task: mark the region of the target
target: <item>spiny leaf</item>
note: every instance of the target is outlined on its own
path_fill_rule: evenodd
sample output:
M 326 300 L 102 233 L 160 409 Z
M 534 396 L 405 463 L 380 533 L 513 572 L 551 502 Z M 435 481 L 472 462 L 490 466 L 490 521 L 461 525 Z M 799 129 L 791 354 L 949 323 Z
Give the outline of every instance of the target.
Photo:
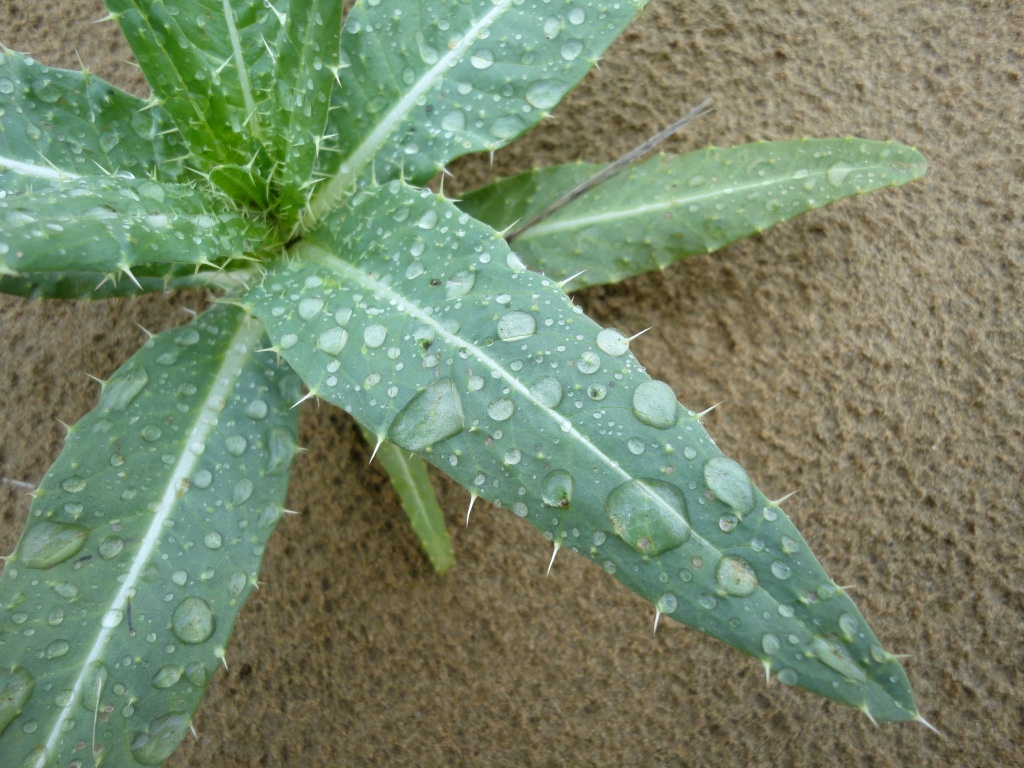
M 224 163 L 245 166 L 254 161 L 265 179 L 269 172 L 266 154 L 261 151 L 265 132 L 261 122 L 261 110 L 267 109 L 273 82 L 273 63 L 264 41 L 276 39 L 281 27 L 279 16 L 258 0 L 104 0 L 118 22 L 156 98 L 168 112 L 193 153 L 206 161 L 206 168 Z
M 245 277 L 252 277 L 243 270 L 201 270 L 197 272 L 190 265 L 184 268 L 179 267 L 169 268 L 161 266 L 153 275 L 153 268 L 145 267 L 133 271 L 134 280 L 121 276 L 118 280 L 109 274 L 63 270 L 58 272 L 39 272 L 30 274 L 0 275 L 0 293 L 35 299 L 79 299 L 94 300 L 137 296 L 145 293 L 160 292 L 192 288 L 213 288 L 224 290 L 239 286 Z
M 358 2 L 347 17 L 342 32 L 342 65 L 326 132 L 337 135 L 330 154 L 322 156 L 321 171 L 333 177 L 313 201 L 313 217 L 319 217 L 359 179 L 373 173 L 379 182 L 402 176 L 419 183 L 427 180 L 452 159 L 468 152 L 499 149 L 546 117 L 563 96 L 585 75 L 609 45 L 647 2 L 643 0 L 603 3 L 596 0 L 552 4 L 543 0 L 475 0 L 456 3 L 433 0 L 400 0 L 396 2 Z
M 155 336 L 104 385 L 99 405 L 70 429 L 65 448 L 36 491 L 26 529 L 0 580 L 7 601 L 0 607 L 0 652 L 7 663 L 0 672 L 0 751 L 6 763 L 33 768 L 54 765 L 160 765 L 178 745 L 214 673 L 220 667 L 235 618 L 253 588 L 266 540 L 280 516 L 297 433 L 297 412 L 288 408 L 299 393 L 299 379 L 270 355 L 253 355 L 262 346 L 263 328 L 237 309 L 221 306 L 201 315 L 193 324 Z
M 277 181 L 286 200 L 287 218 L 293 222 L 299 208 L 305 204 L 307 193 L 305 186 L 310 180 L 326 123 L 331 91 L 338 69 L 342 3 L 337 0 L 288 0 L 286 19 L 274 47 L 277 53 L 274 74 L 274 109 L 267 117 L 268 126 L 272 129 L 268 138 L 270 154 L 278 168 Z
M 846 138 L 748 144 L 726 148 L 710 147 L 681 156 L 659 155 L 620 173 L 534 225 L 514 240 L 513 247 L 529 266 L 559 281 L 586 269 L 573 282 L 573 289 L 615 282 L 634 275 L 660 269 L 683 257 L 707 253 L 814 209 L 862 193 L 909 182 L 924 175 L 926 163 L 917 150 L 895 143 Z M 503 231 L 518 221 L 528 221 L 605 166 L 577 163 L 530 171 L 464 195 L 458 207 L 496 229 Z
M 221 263 L 252 250 L 267 234 L 266 226 L 233 210 L 224 196 L 207 193 L 190 185 L 164 184 L 146 179 L 97 176 L 51 180 L 8 173 L 0 174 L 0 186 L 7 191 L 0 199 L 0 274 L 30 277 L 37 274 L 67 271 L 92 273 L 130 280 L 137 267 L 157 265 L 188 265 L 194 269 Z M 172 274 L 170 266 L 164 268 L 169 278 Z
M 455 559 L 451 541 L 446 528 L 443 512 L 438 504 L 432 483 L 423 460 L 388 441 L 379 442 L 373 433 L 361 426 L 365 440 L 375 449 L 374 460 L 384 468 L 414 531 L 435 570 L 442 575 L 454 565 Z
M 918 716 L 908 681 L 896 658 L 884 651 L 848 596 L 828 577 L 788 518 L 753 485 L 739 465 L 721 454 L 694 413 L 680 406 L 669 385 L 651 379 L 630 352 L 624 334 L 593 324 L 547 277 L 527 270 L 496 233 L 434 194 L 395 183 L 361 192 L 292 248 L 290 260 L 270 269 L 262 284 L 245 295 L 242 304 L 264 321 L 277 348 L 317 396 L 341 406 L 378 435 L 433 462 L 474 493 L 528 520 L 557 545 L 587 556 L 666 614 L 755 656 L 782 681 L 860 708 L 880 720 L 911 720 Z
M 177 179 L 182 173 L 181 158 L 186 152 L 166 113 L 90 74 L 49 68 L 24 55 L 0 46 L 0 169 L 45 179 L 55 179 L 65 176 L 130 174 L 140 178 Z

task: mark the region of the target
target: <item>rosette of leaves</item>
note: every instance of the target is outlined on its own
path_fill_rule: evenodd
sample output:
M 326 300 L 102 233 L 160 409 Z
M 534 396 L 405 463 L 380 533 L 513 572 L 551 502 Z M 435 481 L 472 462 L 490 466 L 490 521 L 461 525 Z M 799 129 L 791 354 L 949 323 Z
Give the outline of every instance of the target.
M 4 48 L 0 62 L 0 290 L 25 297 L 101 299 L 204 285 L 218 299 L 191 323 L 153 337 L 105 383 L 97 407 L 70 429 L 64 450 L 36 488 L 24 532 L 0 579 L 0 752 L 17 765 L 160 765 L 180 742 L 221 659 L 236 616 L 254 584 L 267 537 L 280 517 L 297 438 L 297 402 L 315 396 L 355 416 L 378 453 L 434 566 L 443 573 L 453 556 L 423 460 L 435 464 L 478 497 L 535 525 L 554 545 L 585 556 L 671 617 L 759 658 L 770 675 L 890 721 L 921 720 L 902 666 L 882 647 L 849 597 L 828 577 L 786 515 L 716 445 L 667 384 L 650 378 L 630 350 L 629 335 L 591 322 L 564 292 L 569 277 L 586 268 L 573 287 L 616 281 L 718 247 L 836 199 L 907 181 L 925 172 L 920 154 L 899 144 L 850 139 L 759 144 L 653 158 L 629 168 L 523 231 L 510 246 L 504 237 L 515 222 L 531 219 L 601 168 L 579 164 L 536 170 L 451 200 L 422 186 L 460 154 L 498 150 L 545 118 L 638 12 L 644 3 L 398 0 L 358 2 L 343 21 L 340 3 L 324 0 L 106 0 L 153 91 L 142 101 L 85 72 L 58 71 Z

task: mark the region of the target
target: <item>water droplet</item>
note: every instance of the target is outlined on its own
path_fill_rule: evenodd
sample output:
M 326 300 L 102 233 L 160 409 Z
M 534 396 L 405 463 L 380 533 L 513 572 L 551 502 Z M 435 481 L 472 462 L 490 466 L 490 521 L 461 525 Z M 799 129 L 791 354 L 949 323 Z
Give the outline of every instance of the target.
M 157 766 L 162 765 L 175 750 L 188 730 L 190 723 L 189 715 L 181 712 L 173 712 L 151 721 L 146 730 L 135 734 L 130 749 L 132 755 L 140 764 Z
M 442 117 L 441 124 L 442 129 L 446 131 L 458 132 L 464 130 L 466 123 L 466 119 L 465 115 L 462 111 L 454 110 L 447 113 Z
M 54 591 L 56 591 L 58 595 L 70 601 L 74 600 L 78 597 L 79 591 L 78 586 L 70 582 L 60 582 L 54 586 Z
M 0 79 L 0 94 L 7 95 L 13 93 L 15 89 L 15 85 L 14 81 L 8 78 L 4 77 Z
M 213 476 L 209 470 L 205 469 L 200 469 L 194 473 L 192 480 L 192 486 L 201 490 L 204 490 L 212 484 Z
M 221 549 L 223 541 L 221 534 L 215 531 L 211 531 L 205 535 L 204 542 L 207 547 L 212 550 Z
M 81 492 L 86 488 L 87 482 L 84 478 L 76 475 L 72 475 L 64 479 L 60 484 L 61 488 L 66 492 L 71 494 Z
M 683 450 L 684 457 L 688 460 L 693 460 L 697 455 L 697 451 L 691 446 L 686 446 Z
M 628 440 L 627 447 L 630 452 L 635 455 L 640 455 L 644 453 L 645 447 L 643 440 L 633 437 Z
M 536 333 L 536 320 L 531 314 L 520 311 L 511 311 L 502 316 L 497 322 L 497 331 L 500 339 L 507 342 L 517 341 L 531 336 Z
M 573 38 L 566 41 L 562 46 L 560 52 L 563 59 L 567 61 L 572 61 L 579 57 L 583 50 L 584 46 L 582 41 L 578 39 Z
M 171 577 L 173 582 L 177 585 L 182 586 L 186 584 L 188 579 L 187 571 L 183 569 L 178 569 L 173 572 Z
M 556 106 L 567 88 L 560 80 L 539 80 L 529 87 L 525 95 L 526 101 L 539 110 L 549 110 Z
M 663 614 L 669 615 L 675 612 L 678 607 L 678 601 L 676 596 L 671 593 L 665 593 L 658 599 L 656 606 L 659 611 Z
M 599 353 L 589 350 L 582 353 L 576 363 L 577 370 L 585 374 L 592 374 L 598 371 L 601 365 L 601 359 Z
M 184 671 L 182 667 L 177 665 L 166 665 L 159 670 L 154 676 L 152 680 L 152 687 L 159 689 L 165 689 L 173 686 L 179 681 Z
M 436 226 L 438 219 L 438 215 L 435 209 L 431 208 L 426 211 L 417 222 L 418 227 L 425 230 L 431 230 Z
M 364 342 L 367 347 L 371 349 L 375 349 L 381 347 L 385 340 L 387 333 L 386 329 L 383 325 L 375 324 L 367 326 L 364 330 Z
M 143 427 L 140 433 L 142 438 L 147 442 L 154 442 L 162 436 L 162 431 L 157 425 L 148 425 Z
M 700 605 L 704 608 L 708 610 L 713 610 L 717 605 L 717 601 L 713 595 L 705 594 L 700 597 L 698 601 Z
M 574 485 L 574 478 L 569 472 L 562 470 L 556 470 L 549 473 L 542 481 L 542 499 L 545 505 L 558 508 L 568 507 L 573 497 Z
M 563 398 L 563 390 L 561 385 L 558 380 L 552 377 L 543 377 L 530 384 L 530 393 L 532 397 L 545 407 L 552 409 L 556 408 L 561 402 Z
M 734 556 L 725 556 L 720 560 L 716 570 L 716 579 L 718 586 L 725 594 L 734 596 L 743 597 L 751 595 L 757 590 L 759 583 L 756 575 L 752 568 L 745 560 Z
M 204 642 L 213 635 L 215 628 L 215 619 L 209 605 L 201 598 L 194 596 L 190 596 L 181 601 L 175 609 L 172 616 L 172 627 L 174 634 L 185 644 L 196 644 Z
M 174 343 L 184 347 L 192 346 L 198 343 L 200 339 L 199 330 L 189 327 L 184 329 L 174 337 Z
M 719 529 L 726 533 L 731 533 L 736 527 L 740 519 L 736 515 L 730 514 L 725 514 L 720 517 L 719 522 Z
M 635 549 L 645 555 L 656 556 L 685 543 L 690 538 L 690 529 L 684 497 L 679 489 L 664 481 L 656 479 L 634 479 L 625 482 L 611 492 L 606 500 L 605 511 L 617 534 Z
M 497 421 L 504 421 L 508 419 L 513 415 L 515 408 L 513 402 L 507 398 L 498 398 L 487 405 L 487 412 L 490 417 Z
M 719 456 L 709 460 L 704 466 L 704 476 L 706 484 L 715 497 L 734 509 L 741 516 L 752 510 L 754 505 L 754 498 L 752 485 L 744 470 L 736 461 L 723 456 Z
M 108 560 L 117 556 L 122 550 L 124 546 L 124 540 L 117 536 L 108 536 L 99 544 L 99 552 L 101 559 Z
M 68 641 L 62 639 L 51 642 L 47 647 L 45 653 L 47 659 L 59 658 L 67 654 L 70 648 Z
M 114 628 L 120 625 L 124 617 L 124 612 L 119 609 L 108 609 L 101 618 L 101 626 L 108 629 Z
M 599 349 L 609 355 L 614 357 L 618 357 L 627 353 L 629 349 L 629 340 L 618 331 L 611 328 L 607 328 L 600 331 L 597 336 L 596 343 Z
M 480 49 L 471 55 L 470 60 L 473 67 L 477 69 L 486 69 L 493 65 L 495 60 L 492 52 L 487 49 Z
M 239 597 L 243 592 L 248 580 L 247 575 L 243 570 L 237 570 L 231 573 L 229 580 L 229 594 L 233 597 Z
M 795 553 L 799 550 L 799 545 L 796 540 L 788 536 L 783 535 L 780 540 L 783 553 L 791 555 Z
M 461 400 L 456 386 L 452 378 L 436 379 L 413 396 L 398 414 L 388 429 L 388 437 L 393 443 L 409 451 L 419 452 L 456 435 L 464 429 L 465 421 Z
M 301 318 L 305 320 L 309 320 L 321 312 L 324 306 L 324 301 L 318 297 L 308 297 L 301 300 L 298 306 L 298 313 Z
M 504 464 L 513 466 L 519 464 L 522 458 L 522 452 L 518 449 L 512 449 L 505 452 L 503 459 Z
M 257 398 L 249 402 L 244 409 L 247 416 L 254 420 L 263 420 L 269 414 L 269 406 L 264 400 Z
M 816 659 L 846 678 L 859 682 L 866 682 L 866 675 L 863 669 L 857 665 L 844 649 L 836 643 L 825 640 L 819 637 L 815 637 L 811 645 L 811 652 Z
M 247 449 L 248 443 L 244 436 L 235 434 L 226 438 L 225 443 L 228 452 L 235 457 L 239 457 L 243 455 Z
M 20 715 L 31 695 L 34 685 L 34 678 L 29 672 L 12 661 L 6 668 L 0 670 L 0 735 L 4 732 L 11 722 Z
M 122 411 L 138 396 L 148 383 L 148 374 L 143 366 L 135 363 L 128 363 L 127 367 L 122 369 L 104 385 L 100 402 L 100 409 Z
M 543 30 L 544 36 L 549 40 L 555 38 L 560 33 L 562 26 L 562 22 L 556 18 L 548 18 L 544 21 Z
M 842 613 L 839 617 L 838 621 L 840 629 L 848 638 L 854 636 L 857 630 L 858 624 L 856 617 L 849 613 Z
M 446 281 L 445 291 L 446 299 L 452 300 L 460 298 L 468 294 L 474 286 L 476 277 L 475 272 L 468 270 L 461 270 L 455 274 Z
M 829 167 L 826 173 L 826 179 L 831 185 L 836 187 L 840 186 L 854 169 L 850 164 L 844 161 L 838 161 Z
M 771 566 L 772 575 L 781 580 L 786 580 L 790 578 L 792 572 L 789 566 L 780 561 L 774 561 Z
M 67 560 L 81 550 L 89 534 L 88 530 L 82 526 L 45 520 L 41 520 L 30 526 L 24 535 L 18 549 L 18 560 L 26 567 L 36 569 L 47 569 Z
M 765 654 L 770 656 L 778 653 L 781 647 L 781 643 L 776 635 L 769 633 L 765 633 L 761 639 L 761 646 Z
M 633 394 L 632 403 L 633 415 L 642 423 L 660 429 L 667 429 L 675 425 L 677 418 L 678 402 L 674 393 L 669 385 L 660 381 L 653 380 L 644 382 L 637 387 Z

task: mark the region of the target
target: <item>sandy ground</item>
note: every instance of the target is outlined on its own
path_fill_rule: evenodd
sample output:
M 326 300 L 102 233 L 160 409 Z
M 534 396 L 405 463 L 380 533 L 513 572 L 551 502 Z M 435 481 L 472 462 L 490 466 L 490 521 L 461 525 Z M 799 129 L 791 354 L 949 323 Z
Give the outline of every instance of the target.
M 439 484 L 459 561 L 447 578 L 435 577 L 421 555 L 392 493 L 344 413 L 307 404 L 290 506 L 302 514 L 283 522 L 266 554 L 261 588 L 238 621 L 227 663 L 197 715 L 198 743 L 189 737 L 170 763 L 175 766 L 380 765 L 1011 766 L 1024 764 L 1024 590 L 1022 586 L 1024 347 L 1019 292 L 1022 279 L 1024 6 L 1014 2 L 745 2 L 654 0 L 647 12 L 543 129 L 495 159 L 460 162 L 454 170 L 462 187 L 539 164 L 577 159 L 608 161 L 706 95 L 715 98 L 716 111 L 670 143 L 676 152 L 706 144 L 848 134 L 913 143 L 931 162 L 927 178 L 907 187 L 841 203 L 717 254 L 577 298 L 598 321 L 628 329 L 655 328 L 633 347 L 655 377 L 669 381 L 693 409 L 725 401 L 707 423 L 726 453 L 739 459 L 770 496 L 801 490 L 786 508 L 836 581 L 849 586 L 883 643 L 903 654 L 923 712 L 946 736 L 913 724 L 873 726 L 859 713 L 765 681 L 759 663 L 670 622 L 651 638 L 651 607 L 578 557 L 563 555 L 544 579 L 550 545 L 504 510 L 478 506 L 470 529 L 460 526 L 467 495 L 448 482 Z M 62 304 L 0 299 L 0 385 L 7 394 L 0 416 L 0 475 L 37 481 L 61 447 L 63 429 L 92 406 L 97 392 L 84 373 L 108 376 L 144 339 L 136 323 L 155 331 L 183 322 L 203 298 L 194 294 L 121 303 Z M 7 0 L 0 5 L 0 40 L 49 64 L 87 67 L 138 93 L 143 83 L 115 26 L 90 23 L 104 14 L 97 0 Z M 27 499 L 3 486 L 0 543 L 9 552 L 27 514 Z

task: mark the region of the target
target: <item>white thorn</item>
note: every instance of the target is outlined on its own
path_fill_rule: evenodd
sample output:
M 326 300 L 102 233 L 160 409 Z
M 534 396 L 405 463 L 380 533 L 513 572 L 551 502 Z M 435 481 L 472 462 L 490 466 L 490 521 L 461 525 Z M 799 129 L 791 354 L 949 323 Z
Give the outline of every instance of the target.
M 282 512 L 283 514 L 294 515 L 298 515 L 299 513 L 298 511 L 292 510 L 286 508 L 282 508 Z
M 635 334 L 627 339 L 627 343 L 631 342 L 640 336 L 649 331 L 654 327 L 651 326 Z
M 466 519 L 465 524 L 468 528 L 471 513 L 476 500 L 478 496 L 472 492 L 466 515 Z
M 935 733 L 937 735 L 942 738 L 945 738 L 943 734 L 936 728 L 926 720 L 919 714 L 917 715 L 916 721 Z
M 560 542 L 554 542 L 553 552 L 546 572 L 546 576 L 549 576 L 556 556 L 560 548 Z
M 771 684 L 771 665 L 767 662 L 762 662 L 765 672 L 766 680 L 766 684 L 769 685 Z
M 192 734 L 197 743 L 199 739 L 198 734 L 193 724 L 191 722 L 189 727 Z
M 864 706 L 860 708 L 862 712 L 866 715 L 873 725 L 877 728 L 879 727 L 878 723 L 873 716 L 867 707 Z
M 656 611 L 653 628 L 652 635 L 656 635 L 657 630 L 661 614 L 660 609 L 656 608 Z
M 787 494 L 777 500 L 771 502 L 774 506 L 779 506 L 798 492 L 798 490 L 795 490 Z
M 305 401 L 316 397 L 316 393 L 311 390 L 290 407 L 294 408 L 300 405 Z
M 121 271 L 128 276 L 131 281 L 141 290 L 143 290 L 141 284 L 134 275 L 131 270 L 128 266 L 121 267 Z
M 30 483 L 6 477 L 0 477 L 0 482 L 12 485 L 16 487 L 30 491 L 34 491 L 37 487 Z
M 725 401 L 723 400 L 711 406 L 705 410 L 698 414 L 698 418 L 702 418 L 715 409 L 721 405 Z
M 372 464 L 373 460 L 384 441 L 384 436 L 378 436 L 377 441 L 370 458 L 367 464 Z
M 557 287 L 565 289 L 564 288 L 567 284 L 576 278 L 584 274 L 587 270 L 584 269 L 565 279 L 557 283 Z
M 154 337 L 154 334 L 147 329 L 139 323 L 135 323 L 138 328 L 150 338 L 150 339 Z

